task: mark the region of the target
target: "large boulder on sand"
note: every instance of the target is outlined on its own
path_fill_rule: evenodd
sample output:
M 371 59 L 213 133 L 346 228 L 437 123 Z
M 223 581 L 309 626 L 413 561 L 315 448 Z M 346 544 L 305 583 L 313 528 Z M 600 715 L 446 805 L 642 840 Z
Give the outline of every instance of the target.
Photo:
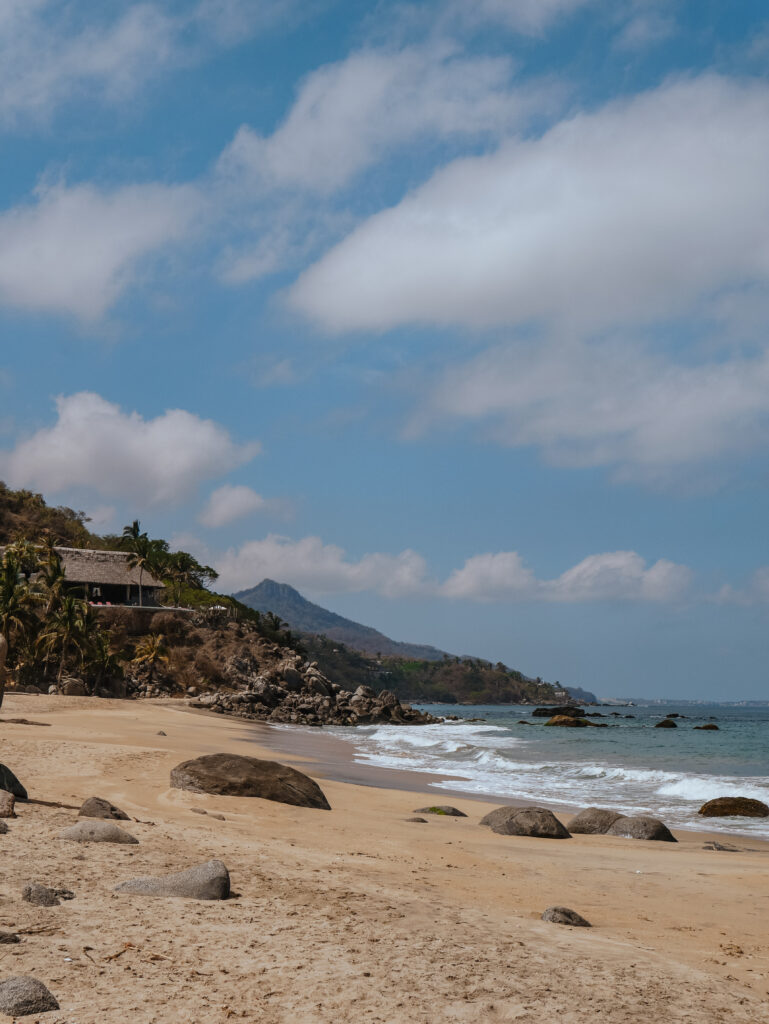
M 17 799 L 26 800 L 28 797 L 27 791 L 12 771 L 4 765 L 0 763 L 0 789 L 12 793 Z
M 711 817 L 740 816 L 761 818 L 769 816 L 769 806 L 759 800 L 741 797 L 720 797 L 707 802 L 697 811 L 701 815 Z
M 570 838 L 570 834 L 558 819 L 548 809 L 537 807 L 515 807 L 503 806 L 491 812 L 482 818 L 480 824 L 489 826 L 497 834 L 560 839 Z
M 63 830 L 58 834 L 58 838 L 69 841 L 84 843 L 111 843 L 127 845 L 136 845 L 139 841 L 132 835 L 112 822 L 94 820 L 96 821 L 83 821 Z
M 541 919 L 548 922 L 575 927 L 591 927 L 590 923 L 584 918 L 576 912 L 566 907 L 553 906 L 546 909 L 543 913 Z
M 223 753 L 205 755 L 179 764 L 171 772 L 171 787 L 201 793 L 246 797 L 256 797 L 297 806 L 329 810 L 330 806 L 316 782 L 297 770 L 277 763 L 248 756 Z
M 0 982 L 0 1012 L 10 1017 L 23 1017 L 60 1009 L 58 1002 L 43 983 L 32 977 L 14 976 Z
M 131 894 L 195 899 L 202 900 L 224 900 L 230 896 L 230 878 L 226 866 L 219 860 L 214 859 L 184 871 L 158 877 L 143 877 L 127 881 L 117 886 L 114 891 Z
M 129 816 L 124 812 L 108 801 L 98 797 L 91 797 L 84 802 L 78 812 L 79 816 L 94 818 L 121 820 L 129 820 Z
M 622 816 L 615 821 L 605 834 L 609 835 L 642 840 L 652 840 L 668 842 L 678 842 L 666 826 L 660 820 L 647 816 Z
M 605 834 L 614 823 L 624 815 L 614 811 L 590 806 L 579 813 L 569 822 L 568 829 L 573 834 Z

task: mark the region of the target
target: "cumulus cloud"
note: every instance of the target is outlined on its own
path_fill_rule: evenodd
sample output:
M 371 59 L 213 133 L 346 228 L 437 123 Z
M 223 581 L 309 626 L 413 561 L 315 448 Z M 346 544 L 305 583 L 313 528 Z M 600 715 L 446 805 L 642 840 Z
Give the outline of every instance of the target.
M 691 572 L 687 567 L 665 560 L 660 560 L 649 566 L 641 556 L 631 551 L 619 551 L 589 556 L 553 580 L 540 580 L 525 566 L 517 552 L 503 552 L 473 556 L 466 561 L 463 567 L 453 572 L 440 589 L 443 596 L 487 601 L 500 600 L 530 600 L 565 602 L 621 600 L 654 601 L 673 601 L 683 596 L 691 583 Z
M 421 406 L 412 419 L 411 430 L 417 432 L 434 423 L 452 421 L 478 424 L 498 442 L 512 446 L 538 447 L 549 461 L 560 466 L 612 466 L 620 477 L 661 481 L 682 467 L 714 465 L 761 450 L 769 443 L 769 351 L 712 359 L 697 365 L 649 351 L 640 343 L 608 338 L 600 343 L 540 341 L 499 346 L 447 369 L 422 392 Z
M 250 487 L 243 485 L 232 485 L 226 484 L 213 491 L 199 517 L 199 521 L 206 526 L 214 528 L 220 527 L 242 518 L 264 510 L 268 505 L 268 501 Z
M 412 595 L 481 601 L 528 601 L 569 602 L 620 600 L 672 602 L 684 597 L 692 579 L 689 568 L 663 559 L 648 565 L 640 555 L 629 550 L 589 556 L 554 579 L 538 579 L 516 551 L 474 555 L 442 583 L 430 575 L 424 557 L 409 549 L 398 554 L 370 553 L 357 560 L 349 558 L 343 549 L 313 536 L 296 540 L 272 534 L 262 540 L 250 541 L 219 556 L 204 551 L 220 573 L 221 586 L 232 591 L 255 585 L 264 578 L 270 578 L 318 593 L 344 593 L 371 591 L 393 598 Z
M 328 330 L 387 329 L 408 323 L 484 327 L 542 321 L 590 332 L 620 324 L 653 322 L 689 311 L 707 296 L 736 283 L 769 283 L 769 254 L 765 227 L 769 213 L 769 87 L 764 83 L 741 84 L 713 75 L 669 83 L 654 90 L 560 122 L 538 139 L 508 141 L 492 154 L 455 160 L 395 206 L 370 217 L 300 277 L 288 296 L 294 307 Z
M 451 44 L 430 44 L 397 50 L 369 49 L 354 53 L 342 61 L 319 68 L 306 78 L 286 119 L 270 136 L 263 136 L 244 125 L 220 159 L 219 172 L 225 177 L 249 183 L 255 188 L 299 189 L 328 194 L 346 185 L 358 173 L 406 143 L 451 139 L 475 139 L 494 136 L 519 126 L 533 112 L 550 103 L 551 91 L 540 86 L 512 88 L 513 65 L 507 57 L 470 57 L 458 52 Z
M 318 537 L 306 537 L 296 541 L 284 536 L 271 534 L 264 539 L 248 541 L 238 548 L 232 548 L 213 562 L 220 575 L 220 586 L 232 592 L 255 585 L 264 578 L 271 578 L 319 593 L 331 593 L 373 591 L 392 597 L 424 592 L 426 588 L 426 564 L 422 556 L 409 549 L 395 555 L 379 553 L 366 554 L 357 561 L 349 559 L 341 547 L 325 543 Z
M 83 489 L 111 500 L 125 500 L 136 509 L 162 504 L 175 505 L 192 496 L 202 482 L 216 478 L 251 460 L 259 451 L 258 443 L 237 444 L 221 425 L 178 408 L 148 420 L 136 412 L 124 412 L 120 407 L 91 392 L 83 392 L 56 399 L 57 421 L 52 427 L 43 428 L 17 443 L 11 451 L 0 452 L 0 475 L 10 486 L 35 489 L 53 494 Z
M 203 205 L 198 191 L 190 186 L 130 185 L 108 191 L 89 185 L 42 185 L 33 200 L 0 213 L 0 302 L 27 310 L 70 314 L 84 321 L 93 321 L 101 317 L 136 276 L 139 261 L 186 236 Z

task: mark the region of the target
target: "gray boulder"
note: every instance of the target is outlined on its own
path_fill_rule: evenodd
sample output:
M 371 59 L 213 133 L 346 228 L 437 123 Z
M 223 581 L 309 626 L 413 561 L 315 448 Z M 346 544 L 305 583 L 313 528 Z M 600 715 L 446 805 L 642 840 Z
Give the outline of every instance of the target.
M 43 983 L 32 977 L 14 976 L 0 982 L 0 1012 L 11 1017 L 21 1017 L 60 1009 L 59 1003 Z
M 79 816 L 94 818 L 121 820 L 129 820 L 129 816 L 124 812 L 108 801 L 98 797 L 90 797 L 82 805 L 78 813 Z
M 619 812 L 595 807 L 589 807 L 577 814 L 569 823 L 568 827 L 571 834 L 605 834 L 614 823 L 623 816 Z
M 8 830 L 8 826 L 7 825 L 4 821 L 0 820 L 0 835 L 5 834 L 7 834 Z
M 481 825 L 488 825 L 496 834 L 558 839 L 570 838 L 570 834 L 560 821 L 547 809 L 539 807 L 511 807 L 505 806 L 488 813 L 481 821 Z
M 568 908 L 557 906 L 553 906 L 546 909 L 542 915 L 542 920 L 557 924 L 566 925 L 576 927 L 591 927 L 590 923 L 580 915 L 574 911 Z
M 419 816 L 414 816 L 403 820 L 407 822 L 414 823 L 428 823 L 427 819 Z
M 4 765 L 0 763 L 0 789 L 12 793 L 17 799 L 26 800 L 28 797 L 27 791 L 12 771 Z
M 322 791 L 315 781 L 297 770 L 279 763 L 241 755 L 220 753 L 206 755 L 178 764 L 171 772 L 171 787 L 201 793 L 247 797 L 257 797 L 297 806 L 331 810 Z
M 420 815 L 426 813 L 444 816 L 459 817 L 468 817 L 465 813 L 450 805 L 432 805 L 432 806 L 415 809 L 414 814 Z
M 230 878 L 226 866 L 219 860 L 213 859 L 203 864 L 184 871 L 159 877 L 143 877 L 127 881 L 117 886 L 113 891 L 141 895 L 187 898 L 202 900 L 224 900 L 230 896 Z
M 97 821 L 83 821 L 63 830 L 58 834 L 58 838 L 69 841 L 83 843 L 109 843 L 129 845 L 138 845 L 138 839 L 118 826 L 109 821 Z
M 613 823 L 605 834 L 610 835 L 641 840 L 652 840 L 668 842 L 678 842 L 666 826 L 660 820 L 647 816 L 622 816 Z

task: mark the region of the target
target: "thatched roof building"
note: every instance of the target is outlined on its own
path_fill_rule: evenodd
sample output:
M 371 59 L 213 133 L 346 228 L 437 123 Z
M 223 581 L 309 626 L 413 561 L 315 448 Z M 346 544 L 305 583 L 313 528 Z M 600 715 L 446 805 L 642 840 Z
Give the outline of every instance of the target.
M 156 605 L 159 593 L 164 584 L 145 569 L 142 573 L 138 567 L 129 565 L 130 557 L 126 552 L 57 547 L 69 589 L 80 592 L 93 603 L 102 604 Z

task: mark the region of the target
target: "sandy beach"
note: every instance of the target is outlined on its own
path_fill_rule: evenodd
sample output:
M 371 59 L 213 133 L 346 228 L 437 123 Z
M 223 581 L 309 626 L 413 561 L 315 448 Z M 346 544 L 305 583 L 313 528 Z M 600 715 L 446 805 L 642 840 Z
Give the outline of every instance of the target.
M 125 702 L 10 694 L 2 707 L 0 760 L 18 775 L 32 797 L 1 837 L 0 928 L 21 933 L 21 944 L 0 946 L 0 976 L 33 975 L 48 985 L 62 1009 L 35 1018 L 47 1024 L 171 1024 L 211 1024 L 231 1020 L 278 1022 L 437 1022 L 448 1021 L 589 1022 L 684 1021 L 696 1024 L 769 1021 L 769 844 L 736 838 L 737 853 L 706 849 L 707 833 L 678 831 L 676 845 L 586 835 L 557 841 L 495 835 L 477 823 L 494 802 L 450 796 L 468 818 L 429 817 L 428 825 L 406 822 L 416 807 L 439 802 L 434 791 L 415 792 L 422 780 L 390 771 L 362 778 L 360 766 L 344 765 L 344 754 L 320 732 L 283 757 L 275 751 L 290 741 L 239 721 L 191 713 L 176 702 Z M 198 795 L 169 788 L 169 770 L 183 759 L 217 751 L 248 753 L 296 764 L 319 781 L 333 809 L 329 813 L 259 800 Z M 114 894 L 113 886 L 131 877 L 180 870 L 214 857 L 222 858 L 230 870 L 235 897 L 219 904 Z M 56 836 L 76 820 L 77 810 L 33 802 L 55 801 L 76 808 L 92 794 L 110 799 L 135 819 L 124 824 L 139 840 L 138 847 L 67 843 Z M 73 890 L 75 898 L 53 908 L 33 907 L 20 899 L 23 886 L 32 880 Z M 541 912 L 554 903 L 574 908 L 593 924 L 593 929 L 568 929 L 540 921 Z M 223 821 L 192 811 L 194 807 L 225 816 Z M 14 716 L 49 725 L 10 724 Z

